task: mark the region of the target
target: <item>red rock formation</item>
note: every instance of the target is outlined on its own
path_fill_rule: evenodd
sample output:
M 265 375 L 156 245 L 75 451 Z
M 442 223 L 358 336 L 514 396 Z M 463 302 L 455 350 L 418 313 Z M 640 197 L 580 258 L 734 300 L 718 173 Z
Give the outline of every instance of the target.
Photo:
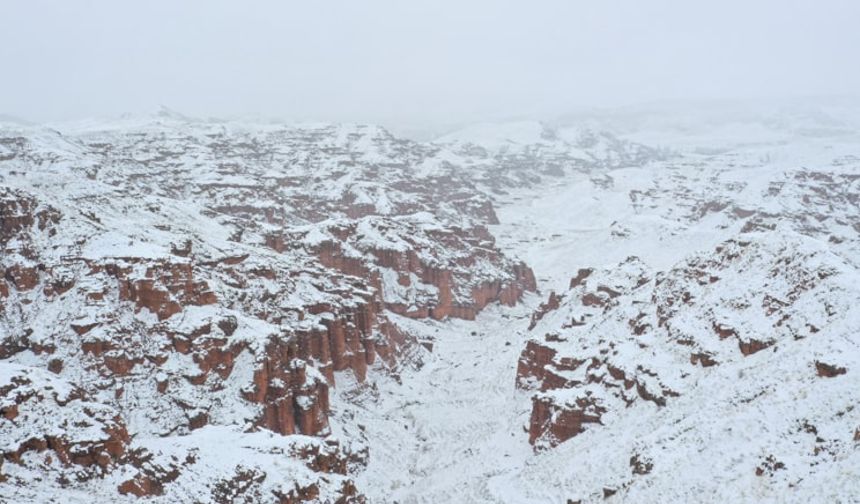
M 142 359 L 130 357 L 122 351 L 116 350 L 105 353 L 102 357 L 102 361 L 107 369 L 115 376 L 124 376 L 130 373 L 135 366 L 142 363 Z
M 628 405 L 638 398 L 651 402 L 660 407 L 665 406 L 667 397 L 676 397 L 677 393 L 663 387 L 653 393 L 634 375 L 612 365 L 607 360 L 594 357 L 589 360 L 580 360 L 572 357 L 559 355 L 556 349 L 535 340 L 529 340 L 519 360 L 517 374 L 517 387 L 523 389 L 537 389 L 541 392 L 550 392 L 556 390 L 574 389 L 583 383 L 565 377 L 566 372 L 573 371 L 588 363 L 583 381 L 604 385 L 610 393 L 616 395 Z M 582 432 L 585 424 L 598 423 L 605 409 L 588 395 L 572 395 L 573 403 L 559 402 L 553 394 L 539 394 L 533 396 L 532 413 L 530 420 L 530 442 L 538 448 L 556 445 Z M 637 371 L 647 375 L 654 375 L 649 370 L 641 369 Z M 552 340 L 548 334 L 547 341 Z
M 74 331 L 77 335 L 81 336 L 87 333 L 96 327 L 100 325 L 97 321 L 92 323 L 84 324 L 75 324 L 73 323 L 69 325 Z
M 592 274 L 594 270 L 591 268 L 582 268 L 584 269 L 579 269 L 577 275 L 570 280 L 569 289 L 573 289 L 583 284 L 586 278 Z
M 217 303 L 217 298 L 205 281 L 195 281 L 193 275 L 193 267 L 191 263 L 179 263 L 164 261 L 147 262 L 144 278 L 132 278 L 132 264 L 139 260 L 127 260 L 128 264 L 113 263 L 91 264 L 91 275 L 103 271 L 119 280 L 119 296 L 121 300 L 134 302 L 138 309 L 145 308 L 158 316 L 159 320 L 164 320 L 180 312 L 183 306 L 190 305 L 200 306 Z
M 531 331 L 537 324 L 546 314 L 559 308 L 560 302 L 564 296 L 557 295 L 554 291 L 552 291 L 547 301 L 541 304 L 536 311 L 532 314 L 530 324 L 528 328 Z
M 125 495 L 133 495 L 137 497 L 155 496 L 163 494 L 163 485 L 156 479 L 143 475 L 139 475 L 131 479 L 125 481 L 120 484 L 117 489 L 120 494 Z
M 0 245 L 4 245 L 17 235 L 34 227 L 41 231 L 49 230 L 49 228 L 58 223 L 61 215 L 55 209 L 39 205 L 35 198 L 21 191 L 17 191 L 7 188 L 0 188 Z
M 748 356 L 759 351 L 767 348 L 773 345 L 775 343 L 772 341 L 764 342 L 753 339 L 751 339 L 748 341 L 744 341 L 739 339 L 738 342 L 739 348 L 741 352 L 744 356 Z
M 452 270 L 424 263 L 415 250 L 402 251 L 383 249 L 370 249 L 370 253 L 375 257 L 375 266 L 393 269 L 400 274 L 398 281 L 403 285 L 409 285 L 409 273 L 417 275 L 423 283 L 434 286 L 438 291 L 437 299 L 433 305 L 417 307 L 415 311 L 407 311 L 407 307 L 391 300 L 383 300 L 388 308 L 397 313 L 417 318 L 431 317 L 438 320 L 448 317 L 474 319 L 477 313 L 490 303 L 497 302 L 508 305 L 514 305 L 525 291 L 536 291 L 536 282 L 532 270 L 522 263 L 511 266 L 513 280 L 504 283 L 497 280 L 479 283 L 470 289 L 470 299 L 464 303 L 455 301 L 455 290 L 462 287 L 455 278 Z M 339 270 L 345 274 L 362 278 L 370 285 L 379 290 L 381 286 L 379 277 L 366 262 L 359 257 L 350 256 L 344 253 L 339 243 L 324 240 L 315 250 L 320 262 L 324 265 Z M 348 238 L 355 231 L 350 228 L 334 230 L 343 234 L 343 239 Z
M 550 398 L 538 395 L 532 398 L 532 411 L 530 419 L 529 438 L 530 444 L 535 445 L 540 440 L 545 445 L 554 446 L 584 431 L 583 424 L 594 423 L 600 423 L 600 416 L 605 410 L 587 399 L 578 399 L 575 407 L 560 407 L 555 401 Z
M 27 291 L 32 289 L 38 285 L 40 279 L 40 275 L 36 268 L 19 265 L 16 264 L 6 268 L 4 276 L 6 280 L 12 284 L 18 291 Z
M 708 353 L 702 352 L 697 353 L 692 353 L 690 359 L 691 364 L 695 365 L 699 364 L 703 367 L 709 367 L 719 364 Z
M 254 390 L 245 397 L 251 401 L 263 405 L 263 415 L 258 421 L 260 426 L 282 434 L 293 434 L 297 432 L 310 435 L 320 435 L 328 432 L 327 412 L 329 407 L 328 386 L 324 381 L 309 376 L 305 362 L 296 358 L 295 347 L 286 346 L 278 340 L 268 345 L 264 362 L 254 373 Z
M 85 353 L 92 354 L 96 356 L 100 356 L 106 352 L 115 349 L 115 347 L 111 342 L 102 340 L 97 340 L 95 341 L 86 341 L 81 343 L 81 350 Z
M 31 381 L 30 373 L 38 374 L 39 370 L 11 369 L 12 373 L 16 373 L 0 391 L 0 415 L 8 421 L 15 421 L 4 429 L 6 446 L 2 457 L 13 463 L 19 463 L 26 452 L 52 450 L 63 465 L 73 464 L 103 470 L 124 455 L 130 437 L 119 415 L 113 415 L 102 405 L 87 401 L 81 389 L 72 389 L 65 397 L 58 396 L 50 380 L 58 379 L 40 375 L 37 380 Z M 75 402 L 73 410 L 82 416 L 73 418 L 64 417 L 66 411 L 63 407 Z M 102 434 L 92 438 L 92 426 L 98 426 Z M 68 388 L 68 384 L 58 384 L 59 388 Z
M 541 344 L 534 340 L 529 340 L 518 361 L 517 376 L 517 387 L 524 389 L 530 388 L 536 382 L 542 382 L 546 376 L 547 370 L 547 366 L 551 364 L 556 354 L 555 350 Z
M 847 370 L 845 367 L 841 367 L 834 365 L 829 364 L 819 361 L 815 361 L 815 365 L 818 377 L 822 377 L 831 378 L 841 375 L 846 374 Z
M 142 449 L 136 449 L 127 453 L 124 461 L 133 467 L 138 468 L 139 472 L 132 478 L 121 483 L 117 489 L 121 495 L 133 495 L 137 497 L 163 496 L 165 485 L 177 480 L 181 473 L 179 465 L 171 463 L 169 467 L 162 467 L 157 464 L 153 463 L 151 454 Z M 194 463 L 193 459 L 186 459 L 185 464 Z
M 142 404 L 169 413 L 153 420 L 152 432 L 186 432 L 207 425 L 214 401 L 238 387 L 241 398 L 259 406 L 258 426 L 280 433 L 327 434 L 330 385 L 334 386 L 338 371 L 352 373 L 359 382 L 365 379 L 370 366 L 392 366 L 403 349 L 415 341 L 385 317 L 386 309 L 414 317 L 473 317 L 489 303 L 515 304 L 523 292 L 536 289 L 532 270 L 501 255 L 485 225 L 497 222 L 490 198 L 477 191 L 466 178 L 442 175 L 416 185 L 408 163 L 388 169 L 396 177 L 386 181 L 375 172 L 384 165 L 357 163 L 352 154 L 325 166 L 357 166 L 351 173 L 380 184 L 372 193 L 393 189 L 415 197 L 391 198 L 392 210 L 384 212 L 348 191 L 338 200 L 306 194 L 307 183 L 318 184 L 316 171 L 274 178 L 257 170 L 264 153 L 257 141 L 232 143 L 219 134 L 207 135 L 200 154 L 211 159 L 215 174 L 252 181 L 250 185 L 222 181 L 185 179 L 193 170 L 179 169 L 191 138 L 165 145 L 145 134 L 103 143 L 78 142 L 64 156 L 83 155 L 81 173 L 119 189 L 123 199 L 156 218 L 138 221 L 159 229 L 151 243 L 168 254 L 163 258 L 127 257 L 91 258 L 105 248 L 92 246 L 89 233 L 117 232 L 136 242 L 147 230 L 116 230 L 100 212 L 113 210 L 107 198 L 80 192 L 79 207 L 61 223 L 60 214 L 21 192 L 0 190 L 0 299 L 15 298 L 27 318 L 20 326 L 27 327 L 43 303 L 53 303 L 51 315 L 66 322 L 54 331 L 24 332 L 1 338 L 0 358 L 28 349 L 41 359 L 38 368 L 75 379 L 119 406 Z M 141 201 L 155 190 L 159 196 L 188 199 L 215 226 L 236 227 L 224 236 L 205 227 L 188 232 L 157 204 Z M 165 483 L 161 475 L 142 472 L 118 486 L 128 495 L 158 495 Z M 225 387 L 227 379 L 235 380 L 234 365 L 250 356 L 257 365 L 251 383 Z M 309 246 L 307 227 L 294 225 L 301 221 L 320 224 L 316 230 L 332 237 L 329 241 Z M 143 160 L 122 170 L 102 170 L 108 151 L 118 159 Z M 386 300 L 382 276 L 410 294 Z M 319 460 L 313 471 L 343 470 L 344 462 Z M 265 245 L 285 255 L 279 258 L 248 241 L 247 237 L 265 236 Z M 311 499 L 320 490 L 311 485 L 284 499 Z M 16 139 L 14 157 L 31 149 L 24 138 Z M 344 485 L 343 500 L 358 500 L 354 486 Z M 338 156 L 313 142 L 309 153 Z M 220 239 L 226 235 L 239 246 L 230 251 Z M 52 154 L 27 152 L 41 157 L 49 165 Z M 218 305 L 206 310 L 187 310 L 198 305 Z M 206 389 L 184 394 L 189 385 Z M 56 350 L 58 358 L 38 355 Z M 50 255 L 37 249 L 48 243 Z M 174 415 L 168 408 L 178 405 L 181 410 Z M 82 313 L 61 313 L 83 307 Z M 129 316 L 131 311 L 154 316 Z M 270 232 L 277 225 L 285 232 Z
M 716 322 L 712 322 L 712 326 L 714 331 L 719 337 L 721 340 L 730 337 L 737 337 L 737 334 L 733 328 L 720 324 Z
M 48 370 L 53 373 L 58 374 L 62 372 L 63 366 L 63 360 L 54 358 L 50 360 L 48 364 Z

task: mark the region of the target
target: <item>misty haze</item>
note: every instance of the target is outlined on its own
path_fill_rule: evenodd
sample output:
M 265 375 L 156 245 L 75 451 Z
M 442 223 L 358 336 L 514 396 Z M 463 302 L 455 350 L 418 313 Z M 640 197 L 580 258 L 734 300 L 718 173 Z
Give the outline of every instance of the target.
M 421 503 L 860 503 L 860 64 L 860 3 L 844 0 L 683 2 L 666 0 L 405 2 L 117 1 L 0 0 L 0 413 L 0 503 L 416 504 Z

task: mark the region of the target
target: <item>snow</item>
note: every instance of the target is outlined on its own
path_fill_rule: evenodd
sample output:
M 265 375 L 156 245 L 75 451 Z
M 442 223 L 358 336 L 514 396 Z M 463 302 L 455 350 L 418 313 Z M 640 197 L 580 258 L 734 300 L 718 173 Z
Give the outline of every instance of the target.
M 120 412 L 134 438 L 132 446 L 152 452 L 154 464 L 166 467 L 193 454 L 196 458 L 155 502 L 208 500 L 211 487 L 245 469 L 266 473 L 261 496 L 299 484 L 320 483 L 322 500 L 350 478 L 372 503 L 500 502 L 849 502 L 856 497 L 860 451 L 854 437 L 860 423 L 855 373 L 860 371 L 858 203 L 860 138 L 850 124 L 788 114 L 759 118 L 685 118 L 677 123 L 653 115 L 635 116 L 612 136 L 590 126 L 531 122 L 476 125 L 424 144 L 396 141 L 381 127 L 357 125 L 266 125 L 251 123 L 202 123 L 168 114 L 57 126 L 63 135 L 35 127 L 3 127 L 26 135 L 49 163 L 22 176 L 0 175 L 3 184 L 28 191 L 68 215 L 57 237 L 35 232 L 32 241 L 48 260 L 65 246 L 87 261 L 131 265 L 135 279 L 146 272 L 122 258 L 187 261 L 171 253 L 175 236 L 189 237 L 195 261 L 251 254 L 238 268 L 272 268 L 273 278 L 258 278 L 241 288 L 250 301 L 228 298 L 232 305 L 188 306 L 165 322 L 146 310 L 111 313 L 116 304 L 82 303 L 74 290 L 58 303 L 12 289 L 0 331 L 21 336 L 26 319 L 30 342 L 55 343 L 67 364 L 60 377 L 41 369 L 48 357 L 28 350 L 0 362 L 0 390 L 24 376 L 31 383 L 15 386 L 42 396 L 21 409 L 28 422 L 0 423 L 4 450 L 37 432 L 63 433 L 86 440 L 104 437 L 97 423 L 75 430 L 60 423 L 93 408 L 105 420 Z M 534 268 L 540 293 L 526 295 L 516 307 L 489 306 L 474 321 L 415 319 L 384 312 L 399 329 L 434 348 L 408 347 L 394 364 L 377 361 L 364 384 L 341 372 L 331 393 L 331 437 L 281 436 L 253 428 L 260 406 L 238 399 L 248 392 L 263 346 L 273 337 L 318 326 L 333 313 L 303 313 L 308 304 L 350 305 L 367 293 L 343 275 L 326 271 L 309 252 L 329 241 L 338 243 L 349 257 L 365 258 L 375 250 L 410 252 L 444 265 L 460 258 L 431 239 L 483 222 L 457 210 L 453 202 L 425 206 L 422 192 L 391 188 L 398 183 L 429 184 L 437 177 L 465 177 L 475 203 L 492 202 L 500 224 L 488 226 L 500 250 Z M 124 380 L 125 394 L 117 400 L 118 382 L 89 374 L 96 361 L 90 354 L 66 351 L 86 341 L 137 339 L 143 356 L 171 345 L 166 333 L 189 335 L 205 325 L 213 332 L 198 337 L 247 346 L 236 355 L 229 376 L 212 389 L 191 386 L 187 379 L 201 371 L 194 355 L 170 352 L 155 374 L 134 369 Z M 628 407 L 604 382 L 540 391 L 516 388 L 517 362 L 528 340 L 561 337 L 552 347 L 572 357 L 606 358 L 652 393 L 671 389 L 664 407 L 635 396 Z M 40 481 L 9 490 L 17 502 L 41 501 L 61 492 L 68 502 L 122 502 L 115 488 L 135 473 L 129 467 L 64 490 L 40 455 L 27 453 L 24 464 L 5 463 L 2 470 L 16 481 Z M 586 393 L 608 408 L 598 424 L 551 449 L 534 452 L 527 434 L 533 396 L 570 405 Z M 303 445 L 330 450 L 329 441 L 356 451 L 369 450 L 367 466 L 353 465 L 348 475 L 319 474 L 294 455 Z M 438 290 L 411 273 L 405 286 L 398 271 L 378 266 L 383 300 L 413 309 L 437 298 Z M 633 338 L 628 321 L 683 291 L 694 296 L 689 307 L 672 306 L 671 331 L 652 326 Z M 91 164 L 82 145 L 108 140 L 141 155 L 104 165 L 92 181 L 83 175 Z M 262 161 L 247 161 L 239 150 L 215 155 L 204 149 L 210 135 L 226 133 L 268 146 Z M 735 338 L 720 339 L 709 325 L 713 318 L 748 338 L 775 344 L 744 357 Z M 214 183 L 219 204 L 247 207 L 252 216 L 241 240 L 233 238 L 239 221 L 207 207 Z M 324 209 L 349 195 L 373 212 L 353 219 Z M 104 281 L 78 263 L 67 271 L 82 293 L 97 289 Z M 623 292 L 604 307 L 583 307 L 580 296 L 604 286 Z M 215 268 L 205 280 L 220 298 L 234 295 L 230 273 Z M 532 314 L 552 290 L 567 297 L 529 332 Z M 779 326 L 762 308 L 765 293 L 793 305 Z M 684 338 L 720 363 L 707 369 L 690 363 L 691 348 L 677 342 Z M 456 273 L 498 278 L 500 269 L 479 259 Z M 285 230 L 287 250 L 280 254 L 260 247 L 268 233 Z M 70 401 L 69 418 L 51 414 L 82 383 L 93 396 Z M 586 365 L 568 371 L 551 365 L 547 369 L 571 382 L 588 382 Z M 170 430 L 206 410 L 212 424 L 198 429 Z M 307 385 L 326 380 L 313 363 L 296 359 L 291 366 L 306 365 Z M 832 379 L 816 376 L 816 361 L 848 369 Z M 156 160 L 163 146 L 182 169 L 162 171 Z M 161 137 L 156 147 L 121 136 L 131 130 Z M 654 464 L 649 475 L 632 474 L 630 460 L 635 456 Z M 769 456 L 786 465 L 771 475 L 755 475 Z M 69 322 L 102 324 L 81 337 L 67 330 Z M 568 287 L 580 267 L 596 270 L 578 289 Z M 700 285 L 689 275 L 699 267 L 720 280 Z M 237 328 L 228 337 L 217 323 L 234 316 Z M 80 216 L 91 209 L 107 209 L 100 223 Z M 156 382 L 168 381 L 170 403 L 156 391 Z M 352 226 L 357 238 L 337 239 L 337 231 Z M 263 320 L 256 312 L 278 313 L 279 322 Z M 309 410 L 313 400 L 299 395 L 297 406 Z M 3 260 L 39 264 L 10 253 Z M 175 404 L 210 405 L 185 411 Z M 242 166 L 234 173 L 224 166 L 234 161 Z M 739 253 L 737 261 L 716 248 Z M 159 330 L 139 335 L 141 325 Z M 65 183 L 65 197 L 52 189 Z M 564 327 L 573 318 L 585 325 Z
M 816 377 L 811 363 L 818 357 L 836 365 L 860 369 L 860 350 L 854 336 L 860 329 L 860 313 L 845 304 L 838 310 L 848 317 L 828 329 L 833 347 L 822 346 L 824 335 L 774 354 L 766 350 L 745 358 L 738 356 L 737 343 L 703 337 L 708 349 L 734 358 L 724 371 L 702 373 L 691 392 L 673 400 L 670 408 L 639 400 L 632 409 L 608 411 L 600 425 L 552 449 L 534 454 L 523 430 L 528 425 L 531 394 L 513 388 L 516 361 L 527 339 L 528 316 L 541 299 L 530 296 L 520 308 L 485 310 L 475 322 L 451 321 L 440 323 L 396 319 L 398 324 L 433 344 L 433 353 L 423 355 L 413 367 L 404 366 L 396 382 L 379 378 L 357 395 L 337 390 L 335 434 L 364 440 L 373 452 L 368 469 L 358 477 L 373 502 L 491 502 L 508 503 L 604 501 L 603 489 L 620 490 L 610 501 L 659 502 L 785 502 L 838 501 L 856 493 L 858 451 L 852 448 L 854 429 L 860 425 L 847 375 L 828 380 Z M 711 143 L 751 162 L 746 166 L 726 169 L 720 156 L 686 154 L 704 163 L 694 168 L 673 162 L 644 167 L 611 170 L 612 186 L 599 187 L 588 174 L 572 175 L 538 192 L 516 191 L 501 197 L 496 210 L 502 224 L 490 227 L 503 249 L 513 251 L 535 269 L 542 292 L 563 292 L 580 267 L 615 267 L 635 254 L 650 271 L 666 270 L 737 235 L 742 223 L 718 213 L 691 220 L 680 187 L 707 192 L 742 181 L 744 188 L 725 193 L 739 207 L 777 213 L 795 206 L 800 194 L 762 200 L 770 182 L 787 178 L 786 169 L 797 170 L 801 160 L 819 159 L 828 165 L 833 151 L 857 149 L 850 140 L 825 149 L 816 141 L 782 142 L 782 137 L 753 125 L 733 140 L 718 132 L 696 138 L 697 145 Z M 761 247 L 774 257 L 799 254 L 806 269 L 839 267 L 843 303 L 857 298 L 857 249 L 834 251 L 820 239 L 797 235 L 786 218 L 777 232 L 760 237 Z M 821 428 L 836 455 L 825 462 L 813 455 L 815 436 L 797 434 L 797 418 L 804 417 Z M 764 275 L 763 265 L 751 264 L 750 270 L 720 284 L 718 295 L 729 300 L 750 291 L 750 274 Z M 768 339 L 771 326 L 749 314 L 716 310 L 752 337 Z M 652 354 L 648 366 L 661 372 L 662 386 L 679 387 L 682 380 L 668 354 Z M 756 466 L 771 454 L 788 466 L 787 474 L 776 473 L 774 481 L 754 475 Z M 654 463 L 653 475 L 631 482 L 629 460 L 636 452 Z M 644 358 L 641 347 L 625 342 L 615 348 L 618 365 Z M 662 193 L 665 199 L 637 207 L 631 204 L 631 190 Z M 796 328 L 819 316 L 810 303 L 798 306 Z M 627 237 L 612 236 L 619 222 L 631 233 Z M 653 334 L 643 334 L 641 343 L 658 344 Z M 584 366 L 565 377 L 583 379 Z M 654 378 L 644 376 L 646 388 L 658 387 Z M 572 390 L 549 391 L 563 400 Z M 701 334 L 698 323 L 687 330 Z M 826 463 L 822 470 L 803 469 Z
M 436 140 L 441 143 L 454 142 L 472 144 L 495 151 L 514 145 L 531 145 L 541 143 L 545 127 L 537 121 L 520 121 L 507 123 L 486 123 L 470 125 L 466 128 L 443 136 Z

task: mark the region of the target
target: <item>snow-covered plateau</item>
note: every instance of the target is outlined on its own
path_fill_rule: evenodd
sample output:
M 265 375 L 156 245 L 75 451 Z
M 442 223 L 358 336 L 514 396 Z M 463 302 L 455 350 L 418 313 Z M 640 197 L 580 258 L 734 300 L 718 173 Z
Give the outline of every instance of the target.
M 557 120 L 475 124 L 420 143 L 376 126 L 200 121 L 164 111 L 150 116 L 34 126 L 0 122 L 0 502 L 371 503 L 860 502 L 860 118 L 854 107 L 804 107 L 761 110 L 638 111 Z

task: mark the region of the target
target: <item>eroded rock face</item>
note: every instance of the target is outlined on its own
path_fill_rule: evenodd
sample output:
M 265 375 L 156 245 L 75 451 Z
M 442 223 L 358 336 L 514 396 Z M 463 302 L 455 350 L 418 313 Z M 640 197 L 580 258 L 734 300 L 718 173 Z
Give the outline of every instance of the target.
M 365 502 L 348 473 L 350 468 L 365 464 L 367 453 L 358 453 L 342 447 L 335 440 L 293 436 L 279 436 L 272 438 L 264 432 L 240 433 L 220 427 L 206 427 L 194 433 L 168 449 L 156 452 L 140 447 L 132 447 L 122 459 L 132 477 L 122 481 L 116 490 L 121 494 L 142 497 L 160 497 L 165 500 L 182 499 L 190 489 L 200 492 L 197 496 L 205 496 L 213 502 L 228 503 L 249 499 L 265 502 L 317 502 L 321 497 L 339 502 L 361 503 Z M 214 456 L 219 449 L 216 439 L 226 443 L 237 443 L 239 453 Z M 289 459 L 294 481 L 286 480 L 277 473 L 277 466 L 284 464 L 284 459 Z M 327 476 L 317 479 L 318 473 Z
M 214 429 L 292 437 L 302 435 L 330 438 L 329 393 L 341 380 L 356 386 L 374 372 L 389 372 L 403 356 L 421 353 L 413 338 L 392 321 L 391 313 L 417 318 L 473 318 L 490 303 L 514 304 L 536 285 L 531 269 L 500 252 L 486 226 L 498 222 L 490 197 L 468 176 L 435 158 L 441 148 L 398 139 L 378 127 L 285 128 L 229 131 L 206 124 L 158 123 L 63 135 L 42 131 L 0 137 L 4 181 L 23 189 L 0 188 L 0 359 L 35 366 L 59 380 L 70 380 L 93 405 L 113 411 L 123 451 L 92 448 L 86 455 L 106 471 L 132 472 L 116 487 L 122 495 L 168 496 L 205 461 L 191 453 L 160 461 L 152 440 L 202 436 Z M 273 498 L 284 503 L 322 500 L 363 501 L 352 480 L 309 475 L 300 484 L 270 467 L 234 467 L 206 480 L 204 491 L 226 502 L 234 498 Z M 346 454 L 308 466 L 310 473 L 345 475 Z M 53 170 L 38 187 L 16 174 Z M 55 450 L 62 459 L 72 449 L 45 439 L 30 443 Z M 15 471 L 39 471 L 25 459 Z M 312 455 L 292 451 L 288 456 L 303 460 Z M 130 437 L 147 441 L 126 449 Z
M 837 376 L 846 374 L 848 370 L 844 367 L 841 367 L 837 365 L 830 364 L 816 360 L 815 365 L 818 377 L 832 378 Z
M 553 290 L 549 296 L 548 300 L 540 305 L 537 310 L 533 314 L 528 329 L 532 331 L 537 324 L 546 314 L 559 308 L 563 296 L 559 296 Z M 574 280 L 571 281 L 572 286 L 574 284 Z
M 517 387 L 535 391 L 528 440 L 538 448 L 552 447 L 602 422 L 607 411 L 662 409 L 695 387 L 697 377 L 718 372 L 725 363 L 774 354 L 782 347 L 794 345 L 807 338 L 830 342 L 821 332 L 838 333 L 851 319 L 848 307 L 850 268 L 814 242 L 797 237 L 789 238 L 776 234 L 747 235 L 720 244 L 711 252 L 694 255 L 666 272 L 652 272 L 635 257 L 612 268 L 575 277 L 570 290 L 560 295 L 553 292 L 532 318 L 535 337 L 526 344 L 518 364 Z M 816 375 L 829 378 L 846 372 L 845 367 L 815 361 Z
M 23 239 L 27 242 L 32 229 L 52 234 L 53 228 L 60 220 L 60 214 L 56 209 L 40 205 L 34 197 L 26 192 L 5 187 L 0 187 L 0 246 L 6 246 L 15 239 Z
M 414 318 L 430 317 L 439 320 L 449 317 L 474 319 L 477 313 L 491 302 L 514 305 L 525 292 L 537 290 L 534 275 L 525 264 L 510 261 L 494 248 L 494 242 L 484 227 L 426 232 L 422 220 L 365 218 L 347 225 L 337 224 L 324 228 L 326 235 L 320 235 L 320 229 L 315 228 L 312 234 L 303 232 L 284 237 L 268 237 L 268 243 L 277 250 L 285 250 L 283 243 L 289 242 L 306 249 L 317 256 L 321 264 L 353 276 L 367 278 L 380 293 L 381 300 L 386 309 Z M 475 275 L 476 270 L 494 272 L 490 278 Z
M 2 457 L 8 462 L 19 463 L 27 453 L 50 451 L 61 464 L 83 466 L 83 470 L 93 474 L 102 474 L 112 468 L 124 454 L 130 438 L 119 412 L 88 399 L 83 391 L 64 380 L 42 370 L 0 362 L 0 435 L 4 442 Z
M 60 220 L 60 213 L 55 209 L 47 205 L 40 204 L 33 195 L 23 191 L 0 186 L 0 277 L 0 298 L 8 298 L 12 292 L 25 293 L 34 289 L 46 274 L 50 274 L 40 256 L 39 244 L 53 237 L 57 231 L 56 227 Z M 52 284 L 61 289 L 65 286 L 63 281 L 55 280 Z
M 132 277 L 132 265 L 104 264 L 105 272 L 116 277 L 119 283 L 119 300 L 134 302 L 138 309 L 144 308 L 157 315 L 159 320 L 164 320 L 180 312 L 185 305 L 199 306 L 215 304 L 218 300 L 205 281 L 194 281 L 192 263 L 159 262 L 148 264 L 142 277 Z
M 568 404 L 560 405 L 551 397 L 534 396 L 532 400 L 532 411 L 530 419 L 529 436 L 529 442 L 534 445 L 540 440 L 553 445 L 564 441 L 584 431 L 586 424 L 599 424 L 601 415 L 605 410 L 595 404 L 591 403 L 586 399 L 579 398 L 574 405 Z

